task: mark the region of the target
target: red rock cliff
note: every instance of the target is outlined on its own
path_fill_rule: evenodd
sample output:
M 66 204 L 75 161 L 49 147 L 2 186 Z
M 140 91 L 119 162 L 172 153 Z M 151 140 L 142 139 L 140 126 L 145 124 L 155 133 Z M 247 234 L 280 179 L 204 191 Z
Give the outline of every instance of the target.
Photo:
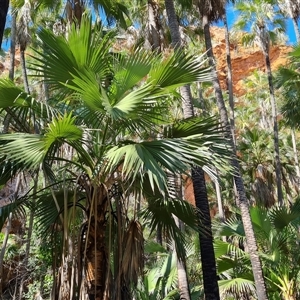
M 231 55 L 233 74 L 233 87 L 235 96 L 242 96 L 245 92 L 242 82 L 246 78 L 252 74 L 254 70 L 258 70 L 265 71 L 265 60 L 262 52 L 259 47 L 245 47 L 240 44 L 231 44 Z M 214 44 L 213 51 L 216 58 L 218 74 L 222 88 L 226 90 L 226 76 L 227 70 L 224 29 L 212 26 L 211 33 Z M 270 48 L 270 57 L 272 70 L 276 70 L 279 66 L 287 64 L 288 59 L 288 53 L 292 50 L 292 46 L 279 45 L 275 45 Z

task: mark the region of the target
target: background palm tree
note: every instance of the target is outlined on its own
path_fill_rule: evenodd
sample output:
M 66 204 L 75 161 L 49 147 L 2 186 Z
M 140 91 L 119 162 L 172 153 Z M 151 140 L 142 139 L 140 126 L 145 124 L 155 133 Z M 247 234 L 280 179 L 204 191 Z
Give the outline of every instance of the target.
M 264 280 L 261 262 L 257 254 L 257 247 L 249 211 L 249 206 L 248 202 L 242 177 L 241 176 L 239 163 L 237 159 L 233 137 L 232 135 L 226 107 L 224 101 L 218 77 L 216 76 L 213 81 L 213 85 L 215 92 L 217 103 L 222 124 L 226 130 L 226 136 L 229 140 L 233 150 L 234 148 L 232 159 L 232 165 L 234 169 L 234 181 L 236 186 L 238 201 L 241 211 L 242 218 L 246 233 L 248 247 L 257 291 L 258 299 L 262 300 L 264 299 L 268 299 Z M 214 56 L 212 50 L 212 46 L 210 32 L 210 24 L 214 21 L 216 21 L 224 15 L 225 11 L 225 1 L 198 1 L 198 7 L 204 32 L 206 49 L 210 64 L 213 70 L 216 71 Z
M 213 248 L 213 237 L 211 229 L 211 223 L 209 206 L 206 188 L 204 170 L 195 166 L 191 170 L 195 200 L 196 207 L 199 209 L 199 220 L 204 226 L 206 230 L 205 232 L 199 232 L 200 250 L 200 254 L 202 265 L 203 281 L 205 298 L 208 300 L 211 299 L 219 299 L 219 293 L 216 270 L 216 263 Z M 173 0 L 165 0 L 165 4 L 168 17 L 169 28 L 171 35 L 173 46 L 183 52 L 184 50 L 182 43 L 181 37 Z M 194 116 L 194 111 L 190 86 L 183 86 L 180 91 L 182 98 L 182 107 L 184 118 L 190 118 Z
M 279 148 L 279 131 L 277 119 L 277 106 L 275 96 L 272 76 L 271 65 L 269 54 L 271 43 L 275 41 L 275 38 L 278 38 L 284 34 L 284 21 L 279 13 L 274 11 L 274 5 L 277 3 L 272 3 L 272 1 L 258 0 L 254 0 L 252 1 L 240 2 L 236 3 L 235 7 L 239 13 L 239 17 L 235 25 L 238 29 L 243 30 L 247 27 L 250 27 L 251 33 L 245 35 L 243 39 L 245 43 L 252 43 L 256 39 L 260 46 L 265 57 L 266 71 L 268 78 L 269 87 L 272 109 L 274 144 L 274 152 L 276 167 L 277 200 L 280 205 L 283 205 L 283 200 L 281 166 Z M 272 32 L 270 26 L 272 26 Z

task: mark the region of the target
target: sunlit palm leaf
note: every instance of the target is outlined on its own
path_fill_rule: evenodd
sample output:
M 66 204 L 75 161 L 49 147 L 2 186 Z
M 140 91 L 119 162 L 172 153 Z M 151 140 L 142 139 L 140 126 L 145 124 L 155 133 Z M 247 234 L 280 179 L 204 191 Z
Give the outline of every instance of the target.
M 23 164 L 27 168 L 32 169 L 38 166 L 42 162 L 44 157 L 46 153 L 45 148 L 45 144 L 40 135 L 15 133 L 16 134 L 4 135 L 0 135 L 0 140 L 4 140 L 8 143 L 0 145 L 1 156 L 5 156 L 7 160 Z
M 114 60 L 114 76 L 112 84 L 110 91 L 113 95 L 115 99 L 121 99 L 134 87 L 144 80 L 145 80 L 151 68 L 151 66 L 154 60 L 154 54 L 147 52 L 142 49 L 138 49 L 132 54 L 123 54 L 121 57 L 117 56 Z
M 81 143 L 75 143 L 82 138 L 82 130 L 75 125 L 74 126 L 75 119 L 70 115 L 66 115 L 64 116 L 53 120 L 46 129 L 44 135 L 14 133 L 16 134 L 5 134 L 0 136 L 0 141 L 6 141 L 0 147 L 2 156 L 11 161 L 21 164 L 30 169 L 37 167 L 45 158 L 47 154 L 54 146 L 57 148 L 65 142 L 68 142 L 73 145 L 78 146 L 79 151 L 84 155 Z
M 77 75 L 77 71 L 87 68 L 98 74 L 96 75 L 104 81 L 109 73 L 109 66 L 108 53 L 111 46 L 111 35 L 107 35 L 103 39 L 100 34 L 94 33 L 91 28 L 91 20 L 89 16 L 84 15 L 82 21 L 79 32 L 74 25 L 69 34 L 70 36 L 69 41 L 63 37 L 54 35 L 53 33 L 43 29 L 40 31 L 39 36 L 42 41 L 42 46 L 45 51 L 36 51 L 37 55 L 33 56 L 37 63 L 32 62 L 35 67 L 31 68 L 41 73 L 40 77 L 45 77 L 46 81 L 52 84 L 52 88 L 62 88 L 73 79 L 72 75 Z
M 148 81 L 159 88 L 154 95 L 158 95 L 162 93 L 165 93 L 164 89 L 172 89 L 189 83 L 198 81 L 203 82 L 212 80 L 214 74 L 212 74 L 209 68 L 204 68 L 204 61 L 203 56 L 197 58 L 186 54 L 181 52 L 182 51 L 178 51 L 171 55 L 163 61 L 157 61 L 149 73 L 149 77 Z

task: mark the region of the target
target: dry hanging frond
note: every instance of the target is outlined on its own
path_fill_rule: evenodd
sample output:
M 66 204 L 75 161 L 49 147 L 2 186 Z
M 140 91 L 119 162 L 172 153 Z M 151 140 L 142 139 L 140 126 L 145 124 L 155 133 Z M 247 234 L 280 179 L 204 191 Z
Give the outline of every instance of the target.
M 138 280 L 138 276 L 142 274 L 143 270 L 144 260 L 144 240 L 143 236 L 142 227 L 140 223 L 136 220 L 132 220 L 129 224 L 128 229 L 124 236 L 123 244 L 124 248 L 122 263 L 122 275 L 124 280 L 127 284 L 132 282 L 135 286 Z

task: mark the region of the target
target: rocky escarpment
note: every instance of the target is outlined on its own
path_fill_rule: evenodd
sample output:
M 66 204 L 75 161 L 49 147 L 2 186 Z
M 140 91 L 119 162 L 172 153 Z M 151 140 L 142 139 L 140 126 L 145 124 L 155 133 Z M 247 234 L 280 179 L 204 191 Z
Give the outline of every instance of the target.
M 256 70 L 265 71 L 265 59 L 262 52 L 259 47 L 255 46 L 251 47 L 246 47 L 237 42 L 230 44 L 233 75 L 233 91 L 236 96 L 240 96 L 246 93 L 242 82 Z M 218 74 L 222 89 L 227 89 L 226 85 L 227 71 L 225 35 L 223 28 L 213 27 L 211 33 L 214 44 L 213 51 L 216 58 Z M 288 61 L 288 53 L 294 49 L 290 46 L 282 45 L 273 45 L 270 49 L 270 57 L 272 70 L 276 70 L 281 66 L 286 65 Z

